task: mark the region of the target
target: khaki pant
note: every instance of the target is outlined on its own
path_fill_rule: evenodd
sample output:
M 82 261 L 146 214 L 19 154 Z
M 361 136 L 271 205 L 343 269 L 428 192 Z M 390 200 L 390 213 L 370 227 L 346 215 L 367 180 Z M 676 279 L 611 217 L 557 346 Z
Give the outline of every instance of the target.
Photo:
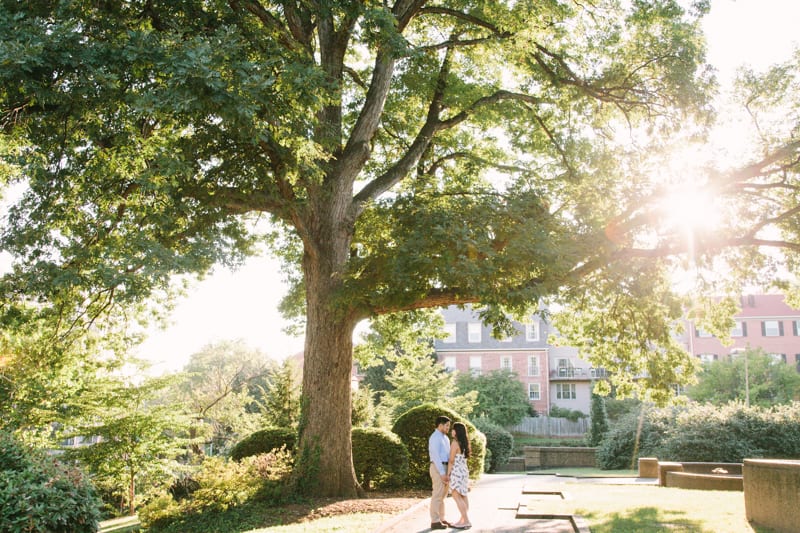
M 432 482 L 432 494 L 430 506 L 430 511 L 431 523 L 440 522 L 445 518 L 445 505 L 444 501 L 446 494 L 447 486 L 442 480 L 438 468 L 431 462 L 429 471 Z

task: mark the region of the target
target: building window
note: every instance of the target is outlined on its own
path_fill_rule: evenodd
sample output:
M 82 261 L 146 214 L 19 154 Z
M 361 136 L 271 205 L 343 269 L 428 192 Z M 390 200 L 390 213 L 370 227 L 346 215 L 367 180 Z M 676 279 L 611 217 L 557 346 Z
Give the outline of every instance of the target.
M 482 323 L 468 323 L 468 342 L 473 343 L 481 343 L 481 335 Z
M 501 370 L 505 370 L 510 371 L 512 370 L 512 357 L 510 356 L 502 356 L 501 359 Z
M 769 356 L 773 359 L 773 363 L 785 363 L 786 361 L 786 355 L 781 353 L 770 353 Z
M 557 383 L 556 386 L 556 398 L 565 400 L 572 399 L 576 399 L 576 384 L 567 384 Z
M 449 372 L 454 372 L 456 369 L 456 357 L 452 356 L 448 356 L 444 358 L 444 366 L 446 371 Z
M 772 337 L 783 336 L 783 325 L 781 321 L 773 320 L 762 321 L 762 336 Z
M 795 354 L 795 358 L 796 368 L 797 372 L 800 373 L 800 354 Z
M 538 321 L 535 321 L 525 324 L 526 340 L 532 342 L 539 341 L 540 335 L 540 325 Z
M 747 333 L 746 322 L 736 320 L 734 328 L 731 331 L 730 335 L 733 337 L 746 337 Z
M 446 323 L 443 330 L 446 336 L 442 340 L 442 342 L 447 343 L 456 343 L 456 335 L 457 331 L 455 323 Z
M 793 331 L 793 335 L 796 336 L 800 336 L 800 320 L 794 320 L 792 321 Z
M 712 337 L 712 335 L 698 327 L 696 329 L 696 336 L 699 337 L 704 338 L 708 338 Z
M 536 400 L 540 400 L 540 383 L 528 383 L 528 390 L 529 400 L 533 401 Z
M 716 360 L 717 360 L 717 356 L 716 354 L 708 353 L 701 353 L 703 354 L 698 354 L 698 356 L 702 363 L 711 363 Z
M 539 361 L 539 357 L 535 355 L 528 356 L 528 376 L 539 376 L 540 374 Z
M 481 373 L 482 360 L 481 356 L 470 356 L 469 362 L 470 368 L 470 372 L 474 375 L 480 375 Z

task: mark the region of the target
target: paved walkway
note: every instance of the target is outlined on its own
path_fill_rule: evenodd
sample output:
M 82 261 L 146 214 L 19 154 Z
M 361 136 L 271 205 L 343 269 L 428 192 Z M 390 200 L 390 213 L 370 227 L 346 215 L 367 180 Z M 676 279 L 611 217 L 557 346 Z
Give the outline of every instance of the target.
M 523 490 L 559 490 L 556 486 L 575 478 L 547 475 L 506 474 L 484 474 L 477 482 L 473 482 L 469 495 L 470 508 L 469 513 L 472 526 L 468 533 L 490 532 L 511 533 L 575 533 L 575 528 L 570 520 L 559 519 L 516 519 L 518 506 L 526 502 L 529 497 L 523 495 Z M 382 524 L 374 533 L 420 533 L 430 531 L 429 499 L 426 499 L 401 514 L 390 519 Z M 652 484 L 654 480 L 638 480 L 634 478 L 603 478 L 580 481 L 610 483 L 643 483 Z M 459 518 L 457 507 L 452 498 L 448 497 L 445 502 L 446 508 L 446 519 L 456 522 Z M 459 530 L 451 528 L 443 531 L 454 533 Z

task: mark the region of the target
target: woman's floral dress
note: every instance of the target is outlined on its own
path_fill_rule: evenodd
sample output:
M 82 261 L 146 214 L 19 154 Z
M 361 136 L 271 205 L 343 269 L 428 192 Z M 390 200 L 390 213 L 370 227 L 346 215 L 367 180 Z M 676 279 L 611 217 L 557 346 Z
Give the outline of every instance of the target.
M 455 456 L 454 463 L 449 482 L 451 490 L 456 491 L 463 495 L 467 495 L 468 491 L 469 475 L 467 461 L 462 453 L 457 453 Z

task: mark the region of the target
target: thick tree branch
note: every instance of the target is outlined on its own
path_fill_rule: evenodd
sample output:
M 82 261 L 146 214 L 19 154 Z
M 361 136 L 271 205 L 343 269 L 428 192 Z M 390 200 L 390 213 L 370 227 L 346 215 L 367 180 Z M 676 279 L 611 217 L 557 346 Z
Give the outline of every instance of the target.
M 424 7 L 419 10 L 420 15 L 434 14 L 439 15 L 446 15 L 489 30 L 497 36 L 508 37 L 512 35 L 510 32 L 500 30 L 497 26 L 485 20 L 475 16 L 452 9 L 440 6 L 434 6 L 430 7 Z
M 310 35 L 305 35 L 300 31 L 296 36 L 284 26 L 282 22 L 269 11 L 257 0 L 245 0 L 243 3 L 238 0 L 229 0 L 230 7 L 235 11 L 244 9 L 253 15 L 261 22 L 264 27 L 272 32 L 276 35 L 279 42 L 289 50 L 302 51 L 309 53 L 313 51 Z

